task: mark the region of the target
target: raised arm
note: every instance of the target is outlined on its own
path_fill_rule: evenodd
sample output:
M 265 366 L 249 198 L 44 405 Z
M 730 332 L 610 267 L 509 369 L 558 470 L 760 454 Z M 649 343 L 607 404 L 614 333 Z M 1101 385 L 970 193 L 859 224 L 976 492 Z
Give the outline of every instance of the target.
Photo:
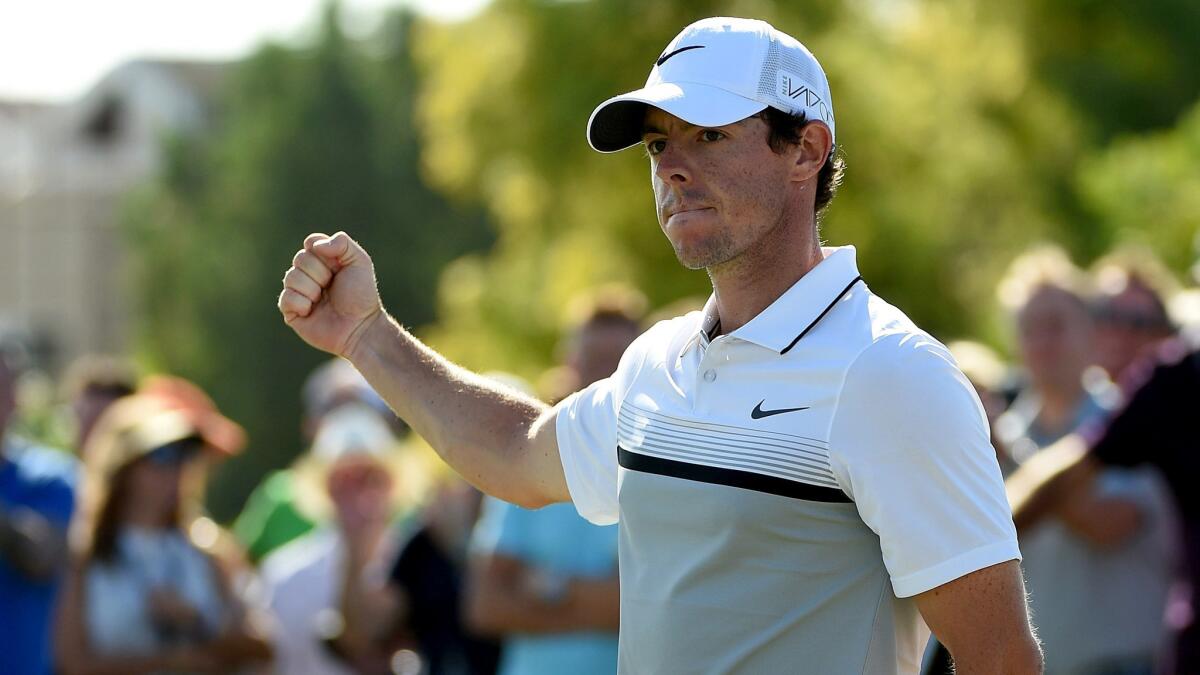
M 378 294 L 373 264 L 367 252 L 345 232 L 332 235 L 310 234 L 285 275 L 278 306 L 286 322 L 311 346 L 349 359 L 400 417 L 423 436 L 445 461 L 480 490 L 506 501 L 533 508 L 570 499 L 558 454 L 553 411 L 547 405 L 458 367 L 413 337 L 384 311 Z

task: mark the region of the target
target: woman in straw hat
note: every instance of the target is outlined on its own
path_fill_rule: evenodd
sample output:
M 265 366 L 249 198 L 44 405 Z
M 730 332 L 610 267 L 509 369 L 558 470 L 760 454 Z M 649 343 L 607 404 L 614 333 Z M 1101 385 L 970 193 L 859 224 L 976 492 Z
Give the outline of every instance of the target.
M 163 673 L 228 673 L 271 656 L 267 642 L 253 633 L 220 565 L 193 540 L 203 528 L 185 528 L 185 518 L 199 507 L 195 479 L 202 452 L 235 452 L 244 440 L 240 427 L 217 413 L 215 407 L 184 397 L 148 391 L 122 399 L 103 414 L 90 440 L 84 505 L 75 539 L 81 555 L 67 583 L 60 607 L 56 648 L 60 670 L 67 675 Z

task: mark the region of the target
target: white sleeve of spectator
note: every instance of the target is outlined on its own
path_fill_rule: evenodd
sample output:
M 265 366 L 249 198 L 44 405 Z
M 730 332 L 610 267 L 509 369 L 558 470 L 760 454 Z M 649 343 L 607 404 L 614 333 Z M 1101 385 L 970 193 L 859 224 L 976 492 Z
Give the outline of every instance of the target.
M 975 392 L 945 347 L 926 335 L 909 333 L 884 336 L 865 350 L 849 368 L 830 428 L 830 444 L 834 471 L 846 493 L 852 497 L 864 522 L 879 535 L 884 560 L 897 597 L 916 595 L 990 565 L 1020 558 L 1012 516 L 983 410 Z
M 644 360 L 643 348 L 652 329 L 636 340 L 624 353 L 616 371 L 611 377 L 596 382 L 560 402 L 556 407 L 556 435 L 560 456 L 572 500 L 580 516 L 597 525 L 610 525 L 617 522 L 619 515 L 617 497 L 618 466 L 617 461 L 617 419 L 621 403 L 633 378 Z

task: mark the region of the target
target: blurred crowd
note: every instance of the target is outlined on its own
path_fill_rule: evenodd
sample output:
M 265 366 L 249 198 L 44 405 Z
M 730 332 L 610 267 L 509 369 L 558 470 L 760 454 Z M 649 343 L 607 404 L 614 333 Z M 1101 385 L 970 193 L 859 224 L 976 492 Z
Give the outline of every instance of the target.
M 129 363 L 91 356 L 70 368 L 61 388 L 73 422 L 73 452 L 43 447 L 15 433 L 4 434 L 0 468 L 0 669 L 4 675 L 182 673 L 521 675 L 615 672 L 619 608 L 615 527 L 593 527 L 565 503 L 532 512 L 485 497 L 446 469 L 345 360 L 330 360 L 311 373 L 302 390 L 304 453 L 266 477 L 228 528 L 205 513 L 203 494 L 212 468 L 252 444 L 243 429 L 192 382 L 164 374 L 138 378 Z M 1047 673 L 1125 675 L 1177 672 L 1178 657 L 1192 647 L 1194 588 L 1200 557 L 1189 533 L 1200 530 L 1186 494 L 1196 466 L 1176 456 L 1195 446 L 1189 410 L 1200 412 L 1199 291 L 1181 287 L 1150 254 L 1136 249 L 1112 253 L 1084 272 L 1057 248 L 1038 248 L 1014 260 L 997 293 L 1013 346 L 1011 364 L 980 341 L 951 341 L 950 349 L 979 394 L 1003 475 L 1020 475 L 1067 438 L 1105 447 L 1099 470 L 1070 485 L 1057 484 L 1039 517 L 1017 520 L 1034 623 L 1045 648 Z M 646 327 L 644 298 L 629 289 L 608 288 L 578 301 L 564 330 L 558 366 L 531 385 L 503 372 L 488 376 L 553 402 L 612 373 L 626 347 Z M 20 368 L 8 354 L 0 364 L 0 432 L 14 428 Z M 1126 418 L 1136 411 L 1156 434 L 1124 433 L 1126 449 L 1113 451 L 1112 430 L 1132 428 Z M 951 672 L 944 650 L 930 643 L 926 672 Z

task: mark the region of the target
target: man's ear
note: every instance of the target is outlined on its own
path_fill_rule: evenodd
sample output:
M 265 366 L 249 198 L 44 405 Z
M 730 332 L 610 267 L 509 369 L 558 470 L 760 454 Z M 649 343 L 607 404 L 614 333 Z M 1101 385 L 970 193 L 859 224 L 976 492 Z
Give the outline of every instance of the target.
M 801 129 L 800 140 L 796 148 L 796 159 L 790 176 L 793 181 L 802 182 L 815 178 L 831 155 L 833 148 L 833 140 L 831 131 L 823 122 L 813 121 L 808 123 Z

